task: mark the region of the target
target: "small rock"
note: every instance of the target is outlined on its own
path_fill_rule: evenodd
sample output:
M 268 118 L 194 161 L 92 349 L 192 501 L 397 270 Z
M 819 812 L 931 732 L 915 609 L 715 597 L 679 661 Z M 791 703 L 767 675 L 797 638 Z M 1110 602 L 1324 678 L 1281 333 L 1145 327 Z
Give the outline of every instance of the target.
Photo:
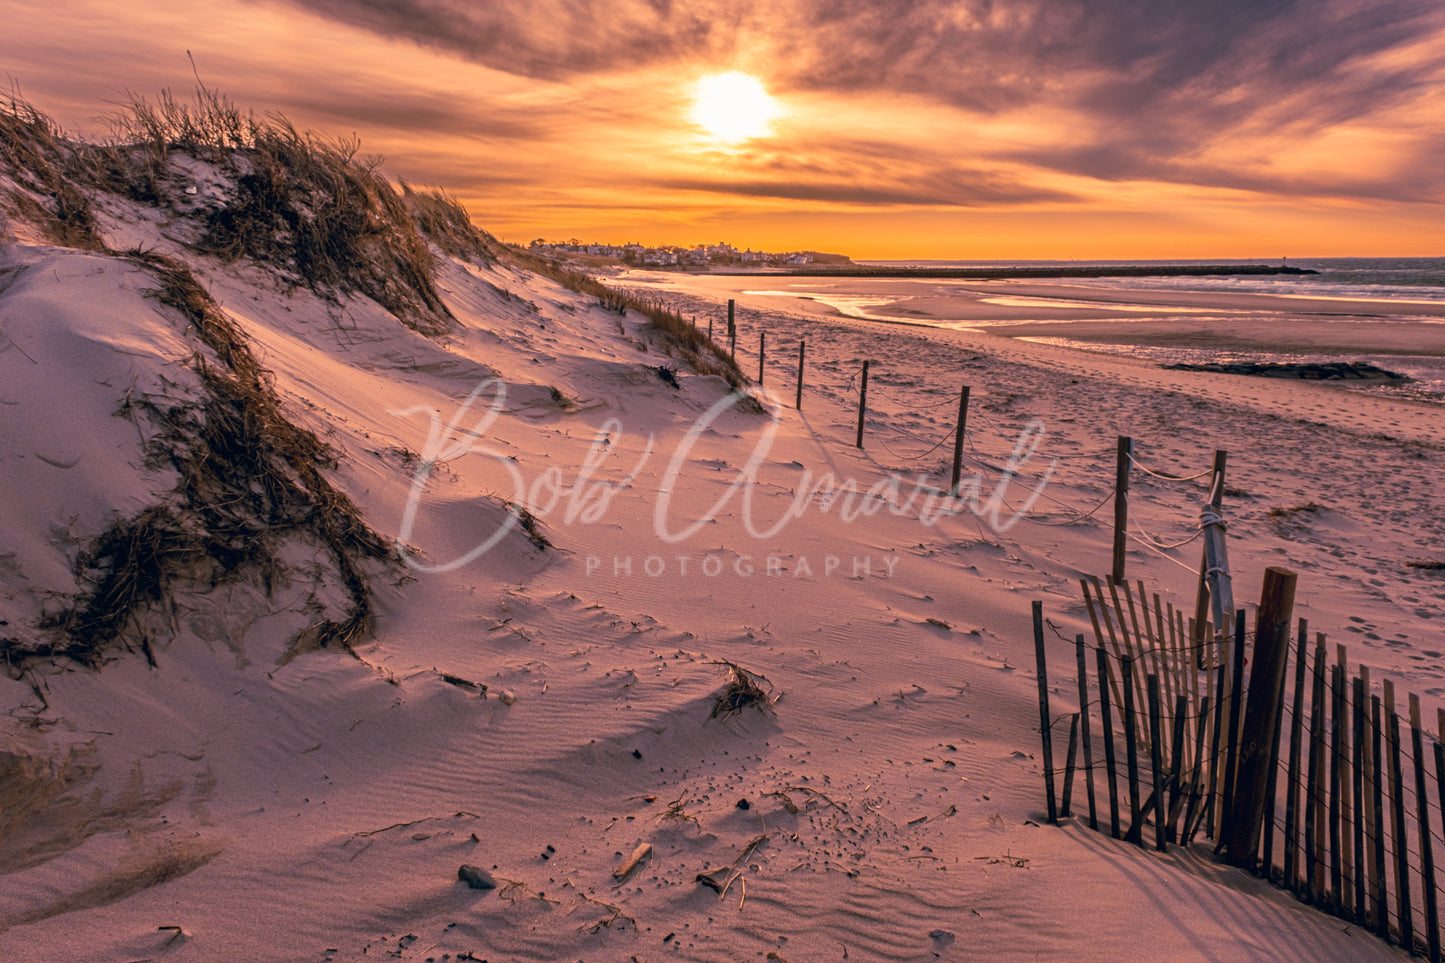
M 488 890 L 496 888 L 496 883 L 490 873 L 476 866 L 464 864 L 458 869 L 458 879 L 467 883 L 470 888 L 476 890 Z
M 510 706 L 514 703 L 516 698 L 514 694 L 511 690 L 503 690 L 498 697 L 500 702 L 504 705 Z
M 632 752 L 633 757 L 636 759 L 641 759 L 642 757 L 641 751 L 635 748 Z
M 744 798 L 738 800 L 735 807 L 745 811 L 750 809 L 750 802 Z

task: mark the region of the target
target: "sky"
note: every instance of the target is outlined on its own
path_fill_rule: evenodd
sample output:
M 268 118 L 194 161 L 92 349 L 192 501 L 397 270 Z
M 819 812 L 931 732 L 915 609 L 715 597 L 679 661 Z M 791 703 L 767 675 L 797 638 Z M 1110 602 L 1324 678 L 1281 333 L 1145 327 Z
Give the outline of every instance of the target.
M 76 134 L 105 138 L 111 114 L 131 95 L 192 94 L 197 79 L 259 115 L 275 113 L 330 137 L 356 137 L 390 177 L 446 189 L 463 201 L 479 226 L 508 241 L 580 239 L 653 244 L 729 243 L 765 250 L 821 250 L 877 259 L 1169 258 L 1445 255 L 1445 4 L 1430 0 L 656 0 L 199 0 L 0 2 L 0 65 L 11 88 Z M 772 98 L 771 119 L 717 136 L 694 106 L 700 80 L 732 71 L 755 77 Z

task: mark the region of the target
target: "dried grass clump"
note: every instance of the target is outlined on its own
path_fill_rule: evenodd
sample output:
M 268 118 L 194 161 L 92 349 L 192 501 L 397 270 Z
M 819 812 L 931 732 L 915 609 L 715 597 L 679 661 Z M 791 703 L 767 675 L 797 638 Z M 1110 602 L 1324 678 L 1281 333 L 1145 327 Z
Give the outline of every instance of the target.
M 0 97 L 0 174 L 8 177 L 15 187 L 0 189 L 0 202 L 27 221 L 41 227 L 52 241 L 61 246 L 98 251 L 104 248 L 90 200 L 75 182 L 75 176 L 86 168 L 81 153 L 67 141 L 63 132 L 50 118 L 11 92 Z
M 775 700 L 771 693 L 771 682 L 766 690 L 759 685 L 757 679 L 768 680 L 759 674 L 753 673 L 728 660 L 719 660 L 712 663 L 728 667 L 729 679 L 719 694 L 711 718 L 721 717 L 726 718 L 752 706 L 765 710 L 770 709 Z
M 151 631 L 142 617 L 185 584 L 213 586 L 249 577 L 257 579 L 268 594 L 288 576 L 278 550 L 287 541 L 300 539 L 323 549 L 350 602 L 341 619 L 320 618 L 293 642 L 293 650 L 334 646 L 349 649 L 367 633 L 372 621 L 371 593 L 362 563 L 391 557 L 390 545 L 364 522 L 358 508 L 326 479 L 321 469 L 335 466 L 336 454 L 317 437 L 287 421 L 269 379 L 237 329 L 183 265 L 155 254 L 131 253 L 129 257 L 152 272 L 160 283 L 152 296 L 183 314 L 216 363 L 199 354 L 193 364 L 201 379 L 202 401 L 197 405 L 132 398 L 120 413 L 149 423 L 156 431 L 147 448 L 151 464 L 173 467 L 180 479 L 164 502 L 113 524 L 76 559 L 77 580 L 91 587 L 41 626 L 60 632 L 60 641 L 14 654 L 27 658 L 60 656 L 95 665 L 111 647 L 139 648 L 154 665 Z
M 400 184 L 402 200 L 418 230 L 442 251 L 458 259 L 486 263 L 494 262 L 499 244 L 489 235 L 474 226 L 466 209 L 456 198 L 443 190 L 416 190 L 402 180 Z
M 115 135 L 144 161 L 128 164 L 123 148 L 108 148 L 116 173 L 102 180 L 109 189 L 140 199 L 159 194 L 153 181 L 164 177 L 170 154 L 179 151 L 212 163 L 230 175 L 235 185 L 223 206 L 205 212 L 200 251 L 231 261 L 245 257 L 286 270 L 295 282 L 324 297 L 358 293 L 371 298 L 411 328 L 429 336 L 443 333 L 455 322 L 434 283 L 432 255 L 400 196 L 376 170 L 376 162 L 357 160 L 358 141 L 330 140 L 299 130 L 283 117 L 258 118 L 216 93 L 199 86 L 194 103 L 180 103 L 166 90 L 154 101 L 136 96 L 113 121 Z

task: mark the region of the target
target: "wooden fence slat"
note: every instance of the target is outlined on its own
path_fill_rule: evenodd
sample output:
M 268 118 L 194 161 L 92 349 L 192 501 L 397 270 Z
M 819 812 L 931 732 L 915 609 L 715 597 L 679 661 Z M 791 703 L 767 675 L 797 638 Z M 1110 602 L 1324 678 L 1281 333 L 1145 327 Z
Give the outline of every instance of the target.
M 1189 798 L 1184 821 L 1184 832 L 1181 839 L 1184 845 L 1190 845 L 1198 826 L 1195 816 L 1197 811 L 1202 822 L 1202 809 L 1201 802 L 1203 791 L 1205 742 L 1210 713 L 1211 697 L 1206 694 L 1200 701 L 1200 708 L 1196 724 L 1194 763 L 1191 774 Z
M 1126 760 L 1130 807 L 1130 827 L 1125 837 L 1126 841 L 1142 843 L 1141 810 L 1139 791 L 1137 723 L 1133 695 L 1133 660 L 1125 656 L 1120 662 L 1121 685 L 1124 693 L 1123 707 L 1126 747 Z
M 1155 823 L 1156 849 L 1161 852 L 1167 851 L 1165 806 L 1163 746 L 1162 709 L 1160 698 L 1160 681 L 1156 673 L 1150 673 L 1148 677 L 1148 704 L 1151 760 Z
M 1329 827 L 1328 826 L 1331 907 L 1336 916 L 1342 916 L 1344 910 L 1341 821 L 1341 800 L 1343 784 L 1341 739 L 1344 711 L 1344 674 L 1342 668 L 1337 664 L 1330 666 L 1330 740 L 1329 799 L 1328 805 Z
M 1286 791 L 1286 804 L 1284 864 L 1286 887 L 1297 893 L 1301 891 L 1299 872 L 1299 798 L 1301 786 L 1301 761 L 1304 703 L 1305 673 L 1308 660 L 1308 642 L 1307 621 L 1301 617 L 1299 622 L 1294 680 L 1294 692 Z
M 1413 923 L 1411 905 L 1408 834 L 1406 828 L 1401 738 L 1398 713 L 1395 707 L 1393 687 L 1389 679 L 1383 681 L 1386 708 L 1387 740 L 1391 802 L 1391 838 L 1395 861 L 1397 926 L 1400 946 L 1413 950 Z
M 1061 818 L 1071 816 L 1072 787 L 1075 770 L 1076 755 L 1078 746 L 1079 713 L 1074 713 L 1071 718 L 1070 732 L 1067 753 L 1061 804 L 1059 814 Z
M 1354 919 L 1360 925 L 1367 926 L 1366 871 L 1365 822 L 1366 806 L 1363 775 L 1366 757 L 1365 750 L 1365 714 L 1366 690 L 1363 679 L 1358 675 L 1352 679 L 1353 695 L 1352 717 L 1353 721 L 1353 750 L 1352 783 L 1355 817 L 1353 824 L 1354 848 L 1357 857 L 1354 864 Z
M 1088 820 L 1090 829 L 1098 830 L 1095 789 L 1093 775 L 1093 762 L 1090 733 L 1090 717 L 1088 691 L 1088 676 L 1085 638 L 1082 634 L 1078 634 L 1075 641 L 1081 718 L 1080 733 L 1083 761 L 1084 780 L 1088 809 Z
M 1036 659 L 1040 717 L 1040 730 L 1047 799 L 1047 818 L 1050 823 L 1056 823 L 1058 818 L 1056 803 L 1049 705 L 1045 643 L 1043 625 L 1042 601 L 1036 600 L 1032 602 L 1032 612 Z
M 1235 641 L 1232 660 L 1231 691 L 1228 740 L 1224 778 L 1223 810 L 1220 835 L 1216 838 L 1222 847 L 1230 837 L 1235 808 L 1241 705 L 1244 686 L 1243 677 L 1247 624 L 1242 610 L 1235 620 Z M 1252 864 L 1253 852 L 1247 855 Z M 1240 853 L 1241 859 L 1245 858 L 1244 853 Z
M 1376 933 L 1388 942 L 1390 935 L 1387 890 L 1387 856 L 1385 844 L 1385 820 L 1383 794 L 1384 778 L 1383 746 L 1384 730 L 1380 696 L 1371 694 L 1372 727 L 1371 731 L 1372 753 L 1373 833 L 1373 862 L 1375 882 L 1375 890 L 1372 896 L 1375 913 Z
M 1358 861 L 1354 843 L 1354 834 L 1349 828 L 1358 823 L 1358 811 L 1353 805 L 1351 766 L 1352 718 L 1350 711 L 1350 678 L 1345 645 L 1336 644 L 1336 660 L 1341 676 L 1340 686 L 1339 753 L 1340 777 L 1335 790 L 1339 797 L 1342 877 L 1341 901 L 1344 919 L 1352 918 L 1355 907 L 1353 880 L 1354 868 Z
M 1099 647 L 1095 648 L 1101 713 L 1101 724 L 1110 812 L 1110 830 L 1113 838 L 1120 839 L 1121 831 L 1114 742 L 1114 728 L 1110 698 L 1110 684 L 1107 655 L 1101 643 Z
M 1427 950 L 1431 963 L 1440 963 L 1441 951 L 1429 800 L 1428 796 L 1419 699 L 1413 692 L 1409 697 L 1410 722 L 1417 809 L 1417 825 L 1420 842 L 1420 875 L 1424 903 Z
M 1182 833 L 1176 833 L 1175 828 L 1183 795 L 1183 785 L 1188 702 L 1186 694 L 1181 693 L 1176 697 L 1174 717 L 1172 724 L 1173 735 L 1170 758 L 1168 762 L 1168 783 L 1169 795 L 1167 835 L 1170 841 L 1177 841 L 1182 837 Z
M 1324 647 L 1322 643 L 1316 646 L 1312 675 L 1313 681 L 1311 701 L 1310 742 L 1304 821 L 1306 867 L 1305 896 L 1307 902 L 1314 904 L 1320 900 L 1322 893 L 1320 832 L 1323 820 L 1322 789 L 1324 762 L 1324 695 L 1325 691 L 1324 672 Z

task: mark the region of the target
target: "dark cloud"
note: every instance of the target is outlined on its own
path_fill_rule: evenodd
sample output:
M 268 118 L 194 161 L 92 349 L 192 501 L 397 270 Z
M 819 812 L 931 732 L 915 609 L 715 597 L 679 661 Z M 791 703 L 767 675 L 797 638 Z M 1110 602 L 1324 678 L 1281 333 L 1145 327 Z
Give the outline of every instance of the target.
M 858 205 L 889 205 L 943 207 L 968 207 L 1047 202 L 1056 203 L 1074 200 L 1071 195 L 1026 184 L 1007 177 L 988 173 L 957 171 L 905 177 L 892 180 L 871 179 L 865 182 L 812 177 L 804 179 L 755 177 L 743 179 L 725 178 L 693 178 L 669 179 L 654 185 L 665 189 L 704 192 L 727 196 L 745 196 Z
M 1445 43 L 1434 43 L 1432 56 L 1381 58 L 1425 37 L 1445 38 L 1445 6 L 1434 0 L 699 0 L 685 3 L 671 0 L 499 0 L 483 4 L 452 0 L 292 0 L 324 16 L 461 55 L 502 71 L 559 81 L 668 63 L 694 69 L 700 62 L 761 70 L 779 89 L 912 95 L 984 113 L 1049 108 L 1079 119 L 1058 138 L 1071 144 L 1064 152 L 1033 151 L 1029 162 L 1065 172 L 1103 178 L 1172 178 L 1182 170 L 1178 159 L 1270 123 L 1301 137 L 1375 113 L 1435 82 L 1445 64 Z

